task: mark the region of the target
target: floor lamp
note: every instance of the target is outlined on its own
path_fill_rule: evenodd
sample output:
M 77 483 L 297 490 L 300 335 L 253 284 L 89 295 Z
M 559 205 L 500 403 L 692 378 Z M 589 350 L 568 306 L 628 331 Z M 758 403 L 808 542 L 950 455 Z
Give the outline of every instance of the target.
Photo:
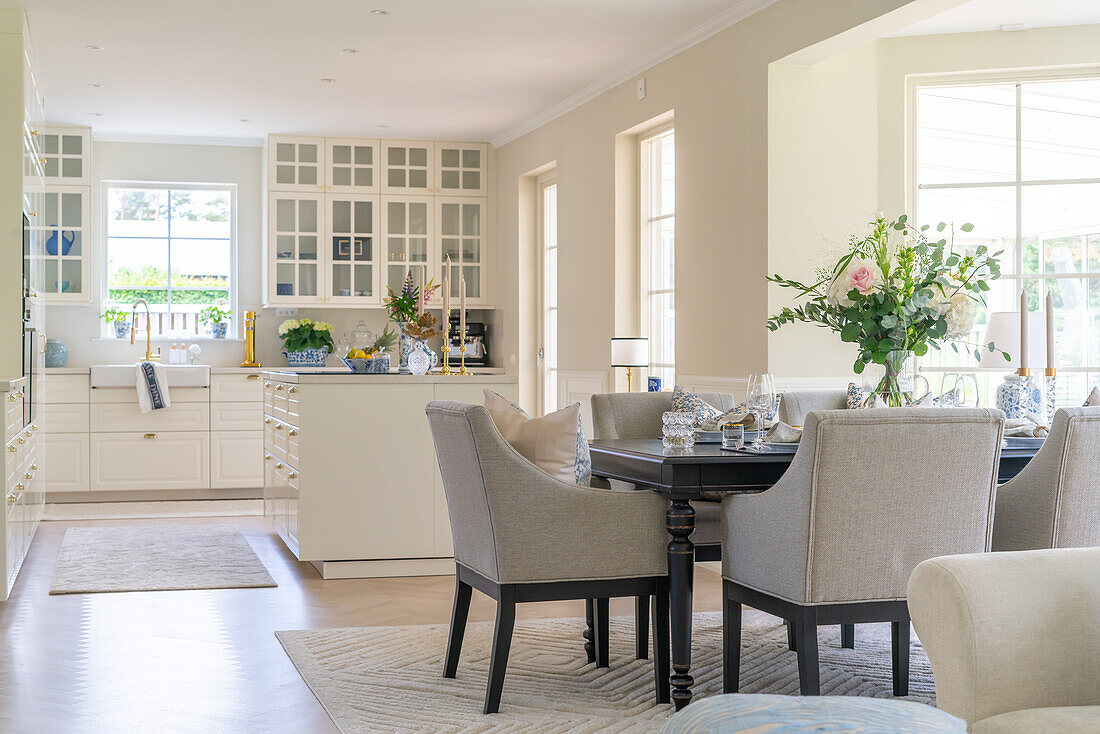
M 632 368 L 639 368 L 648 366 L 648 338 L 622 337 L 611 338 L 611 360 L 613 368 L 620 367 L 626 368 L 628 392 L 632 392 Z

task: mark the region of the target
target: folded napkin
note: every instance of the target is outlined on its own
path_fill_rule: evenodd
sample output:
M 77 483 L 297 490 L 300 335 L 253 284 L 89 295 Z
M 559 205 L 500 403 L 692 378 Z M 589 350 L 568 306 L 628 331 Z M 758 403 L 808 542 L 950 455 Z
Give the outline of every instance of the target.
M 802 435 L 802 429 L 791 426 L 779 420 L 765 435 L 765 441 L 769 443 L 799 443 Z
M 756 424 L 756 416 L 751 412 L 746 411 L 740 407 L 736 407 L 712 419 L 704 420 L 700 421 L 699 429 L 705 431 L 719 431 L 723 425 L 730 424 L 739 424 L 743 425 L 745 429 L 749 429 Z
M 1007 437 L 1029 437 L 1044 438 L 1048 436 L 1049 432 L 1048 427 L 1041 422 L 1041 418 L 1030 413 L 1027 417 L 1006 419 L 1004 431 L 1003 435 Z

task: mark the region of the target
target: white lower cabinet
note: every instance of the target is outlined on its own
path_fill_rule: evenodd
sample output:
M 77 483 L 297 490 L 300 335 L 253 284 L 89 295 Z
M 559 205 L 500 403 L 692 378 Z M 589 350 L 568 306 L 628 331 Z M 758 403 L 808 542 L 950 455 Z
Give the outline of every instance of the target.
M 264 480 L 263 461 L 264 433 L 261 429 L 251 431 L 211 431 L 210 452 L 210 487 L 215 489 L 262 486 Z
M 90 443 L 92 489 L 98 491 L 203 489 L 210 486 L 209 460 L 210 436 L 208 432 L 153 432 L 147 433 L 92 433 Z
M 85 491 L 89 490 L 89 435 L 85 433 L 47 433 L 44 438 L 46 459 L 49 469 L 46 475 L 46 492 L 64 492 Z

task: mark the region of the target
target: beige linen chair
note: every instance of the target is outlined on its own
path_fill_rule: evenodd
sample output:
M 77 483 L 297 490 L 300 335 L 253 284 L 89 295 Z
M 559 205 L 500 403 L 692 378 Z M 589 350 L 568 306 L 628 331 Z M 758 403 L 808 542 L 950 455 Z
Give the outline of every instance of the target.
M 1056 410 L 1048 437 L 1034 457 L 1018 475 L 998 489 L 993 537 L 993 551 L 1001 551 L 1100 546 L 1100 415 L 1100 406 Z
M 425 406 L 448 504 L 456 564 L 456 591 L 443 677 L 455 677 L 473 587 L 498 601 L 484 712 L 498 711 L 515 617 L 516 602 L 582 599 L 634 596 L 653 596 L 653 644 L 656 702 L 669 702 L 669 624 L 665 538 L 654 530 L 662 527 L 666 503 L 655 493 L 593 488 L 558 481 L 527 460 L 504 441 L 484 406 L 438 401 Z M 607 624 L 597 626 L 597 647 L 607 650 Z
M 778 412 L 778 420 L 793 426 L 799 426 L 804 425 L 807 414 L 812 411 L 847 409 L 847 391 L 843 389 L 825 389 L 822 390 L 788 391 L 783 393 Z
M 1062 549 L 938 557 L 918 564 L 908 583 L 908 595 L 913 624 L 930 660 L 935 679 L 937 708 L 967 720 L 972 734 L 1099 734 L 1100 726 L 1100 548 Z
M 1003 412 L 978 409 L 897 409 L 814 411 L 807 415 L 800 446 L 788 470 L 772 488 L 755 495 L 726 496 L 723 501 L 724 692 L 738 690 L 742 602 L 793 622 L 802 695 L 819 694 L 817 625 L 891 621 L 893 630 L 894 694 L 906 695 L 908 688 L 909 619 L 905 598 L 906 583 L 913 568 L 924 559 L 951 553 L 978 553 L 989 550 L 993 521 L 993 504 L 1003 427 Z

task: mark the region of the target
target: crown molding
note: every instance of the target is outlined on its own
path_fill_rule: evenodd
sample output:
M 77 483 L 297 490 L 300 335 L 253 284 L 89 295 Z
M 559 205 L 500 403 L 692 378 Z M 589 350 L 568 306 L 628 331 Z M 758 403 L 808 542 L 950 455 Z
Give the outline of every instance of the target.
M 501 147 L 561 116 L 662 62 L 696 45 L 778 1 L 774 0 L 741 0 L 728 9 L 710 20 L 692 29 L 635 62 L 621 71 L 607 76 L 593 83 L 566 99 L 548 108 L 542 112 L 494 136 L 490 141 L 493 147 Z
M 98 133 L 93 130 L 92 137 L 93 142 L 165 144 L 213 146 L 246 147 L 263 147 L 265 140 L 261 137 L 240 137 L 190 136 L 157 135 L 147 134 L 113 133 Z

